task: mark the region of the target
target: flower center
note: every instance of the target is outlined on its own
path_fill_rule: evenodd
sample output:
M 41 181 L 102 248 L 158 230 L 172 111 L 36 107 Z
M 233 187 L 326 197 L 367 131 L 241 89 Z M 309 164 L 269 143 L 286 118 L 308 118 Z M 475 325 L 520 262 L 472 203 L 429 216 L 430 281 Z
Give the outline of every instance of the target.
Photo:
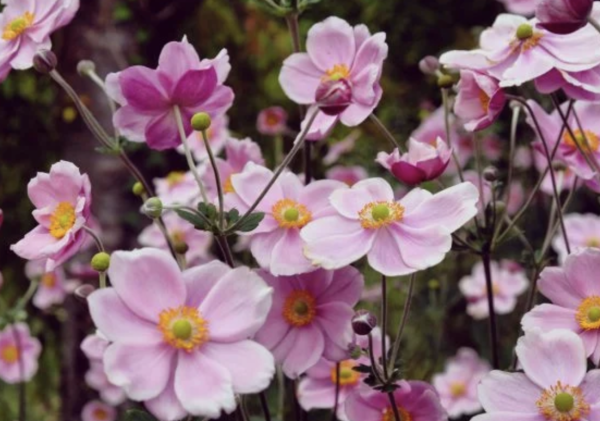
M 175 348 L 184 350 L 189 353 L 209 340 L 208 322 L 202 318 L 202 316 L 198 309 L 186 306 L 181 306 L 177 308 L 164 310 L 160 313 L 158 328 L 163 333 L 164 341 Z
M 33 13 L 26 12 L 22 15 L 14 19 L 5 26 L 2 36 L 2 40 L 9 41 L 14 39 L 19 36 L 26 30 L 33 25 L 34 17 Z
M 586 240 L 585 244 L 587 247 L 594 248 L 600 248 L 600 238 L 596 237 L 593 237 Z
M 235 193 L 235 188 L 233 187 L 232 180 L 232 176 L 235 174 L 231 174 L 225 181 L 223 185 L 223 191 L 226 193 Z
M 73 226 L 76 220 L 75 211 L 74 207 L 68 202 L 60 202 L 50 217 L 50 234 L 57 239 L 62 239 Z
M 600 145 L 600 140 L 598 136 L 593 132 L 588 130 L 582 131 L 577 129 L 573 133 L 575 137 L 574 139 L 570 133 L 566 133 L 563 137 L 564 143 L 574 149 L 578 148 L 578 145 L 585 152 L 591 151 L 596 152 Z
M 282 228 L 301 228 L 303 227 L 312 220 L 312 214 L 305 206 L 290 199 L 282 199 L 275 203 L 272 208 L 272 214 Z
M 52 273 L 46 273 L 42 276 L 40 281 L 43 286 L 47 288 L 52 288 L 57 285 L 56 284 L 56 276 Z
M 465 395 L 467 390 L 466 386 L 464 382 L 454 382 L 450 384 L 450 391 L 451 395 L 455 398 L 461 397 Z
M 394 410 L 390 407 L 388 407 L 383 412 L 381 421 L 395 421 L 396 419 L 394 414 Z M 405 409 L 398 405 L 397 406 L 398 412 L 400 416 L 401 421 L 412 421 L 412 417 L 411 416 Z
M 19 352 L 18 348 L 14 345 L 8 345 L 4 347 L 3 347 L 1 351 L 0 352 L 0 357 L 4 362 L 8 364 L 12 364 L 18 361 L 20 353 Z
M 579 307 L 576 316 L 577 321 L 584 330 L 593 330 L 600 329 L 600 296 L 590 296 L 583 301 Z
M 285 301 L 283 308 L 283 318 L 291 325 L 297 327 L 302 327 L 311 323 L 316 315 L 316 300 L 312 294 L 305 290 L 296 290 L 289 294 Z
M 555 421 L 577 421 L 589 413 L 590 407 L 584 399 L 581 389 L 577 387 L 565 386 L 559 381 L 556 386 L 553 386 L 549 389 L 545 389 L 536 404 L 539 409 L 541 414 L 548 420 Z
M 109 418 L 108 415 L 107 411 L 101 408 L 98 408 L 93 411 L 93 415 L 95 419 L 100 420 L 106 420 Z
M 341 362 L 340 361 L 339 382 L 340 386 L 352 386 L 357 384 L 360 380 L 360 373 L 352 369 L 357 366 L 356 362 L 352 360 L 346 360 Z M 332 383 L 337 384 L 338 379 L 336 367 L 334 366 L 331 372 L 331 379 Z
M 272 112 L 267 112 L 266 119 L 266 124 L 271 127 L 275 127 L 279 125 L 280 121 L 280 119 L 279 117 L 276 113 Z
M 170 187 L 174 187 L 181 183 L 184 179 L 185 175 L 185 173 L 181 171 L 173 171 L 168 174 L 166 178 L 167 183 Z
M 486 114 L 489 110 L 490 98 L 485 91 L 481 90 L 479 90 L 479 100 L 483 109 Z
M 322 76 L 322 81 L 337 81 L 341 79 L 348 79 L 350 75 L 350 70 L 346 64 L 335 64 L 332 68 L 328 69 L 323 77 Z
M 405 210 L 403 206 L 393 201 L 382 201 L 378 202 L 372 202 L 364 206 L 363 208 L 359 213 L 359 217 L 361 224 L 364 228 L 374 229 L 383 227 L 399 221 L 403 218 L 404 212 Z

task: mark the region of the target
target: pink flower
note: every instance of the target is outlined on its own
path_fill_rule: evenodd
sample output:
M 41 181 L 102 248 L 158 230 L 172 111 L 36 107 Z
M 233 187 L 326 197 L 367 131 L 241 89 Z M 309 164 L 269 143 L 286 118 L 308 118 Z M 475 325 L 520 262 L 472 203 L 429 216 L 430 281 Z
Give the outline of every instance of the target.
M 525 331 L 537 328 L 547 331 L 558 329 L 567 329 L 574 332 L 580 336 L 584 343 L 586 355 L 590 357 L 597 366 L 600 362 L 600 345 L 598 341 L 600 337 L 600 288 L 595 280 L 600 266 L 600 250 L 587 248 L 575 251 L 565 259 L 563 267 L 549 267 L 543 270 L 538 283 L 539 291 L 553 303 L 538 305 L 523 317 L 522 324 Z
M 40 342 L 35 338 L 31 337 L 29 327 L 23 323 L 19 323 L 6 326 L 0 333 L 0 379 L 7 383 L 12 384 L 22 382 L 28 382 L 38 372 L 38 361 L 42 348 Z
M 456 356 L 447 360 L 444 373 L 434 375 L 432 382 L 433 385 L 440 396 L 441 405 L 445 408 L 451 418 L 457 418 L 463 415 L 471 415 L 480 411 L 482 408 L 477 398 L 477 387 L 482 378 L 492 369 L 486 361 L 480 359 L 477 353 L 473 350 L 469 348 L 461 348 L 458 352 Z
M 26 235 L 22 240 L 11 246 L 11 250 L 24 259 L 33 260 L 47 259 L 46 271 L 51 271 L 78 252 L 88 237 L 83 228 L 91 215 L 91 185 L 87 175 L 81 175 L 79 169 L 70 162 L 60 161 L 52 166 L 49 173 L 40 173 L 28 183 L 28 196 L 36 208 L 32 213 L 39 225 Z
M 497 80 L 484 74 L 467 70 L 460 71 L 461 77 L 458 86 L 458 93 L 454 107 L 455 114 L 466 122 L 465 129 L 469 131 L 478 131 L 487 128 L 496 120 L 506 104 L 506 98 L 502 89 L 500 88 Z
M 230 137 L 230 132 L 228 127 L 229 123 L 229 118 L 225 115 L 217 116 L 213 119 L 209 128 L 206 133 L 211 149 L 216 156 L 223 150 L 227 141 Z M 192 131 L 192 132 L 188 137 L 188 142 L 193 156 L 198 162 L 202 162 L 208 160 L 208 153 L 201 132 Z M 176 149 L 180 154 L 185 154 L 185 150 L 182 144 Z
M 564 222 L 567 233 L 570 246 L 572 251 L 586 248 L 600 248 L 600 216 L 592 214 L 576 214 L 575 213 L 564 216 Z M 561 233 L 557 233 L 554 238 L 552 244 L 554 249 L 559 256 L 559 263 L 564 263 L 569 254 L 567 250 Z
M 103 359 L 104 353 L 110 342 L 100 334 L 97 333 L 92 335 L 88 335 L 84 340 L 81 345 L 82 350 L 89 360 L 90 366 L 89 370 L 85 373 L 85 380 L 87 385 L 98 392 L 103 400 L 111 405 L 119 405 L 126 400 L 126 396 L 124 390 L 120 387 L 113 385 L 108 379 L 105 373 Z
M 333 409 L 335 402 L 337 376 L 336 363 L 322 358 L 314 366 L 307 370 L 306 375 L 299 382 L 297 393 L 298 400 L 303 409 L 307 411 L 314 409 Z M 345 411 L 344 403 L 351 393 L 361 387 L 363 380 L 368 376 L 352 369 L 360 364 L 370 365 L 369 357 L 363 355 L 357 359 L 348 359 L 340 362 L 340 387 L 338 399 L 337 418 L 342 421 L 348 421 Z M 372 330 L 374 354 L 377 361 L 381 356 L 381 331 L 378 327 Z M 363 349 L 368 349 L 368 341 L 367 336 L 359 336 L 356 345 Z
M 408 152 L 401 155 L 397 147 L 390 155 L 384 152 L 378 152 L 376 161 L 395 176 L 400 181 L 409 185 L 416 185 L 426 181 L 434 180 L 442 174 L 446 169 L 453 153 L 439 136 L 433 144 L 425 143 L 412 138 L 409 141 Z
M 281 135 L 287 131 L 287 124 L 288 114 L 282 107 L 275 106 L 264 109 L 260 112 L 257 119 L 257 128 L 258 132 L 264 135 L 275 136 Z
M 130 399 L 144 401 L 147 408 L 160 419 L 172 420 L 182 418 L 187 414 L 218 418 L 222 410 L 230 414 L 236 408 L 235 393 L 257 393 L 268 386 L 274 373 L 274 359 L 266 349 L 249 339 L 263 324 L 270 308 L 272 291 L 261 278 L 246 268 L 231 269 L 223 263 L 216 261 L 180 272 L 176 262 L 167 252 L 153 249 L 143 249 L 130 252 L 119 251 L 112 254 L 108 275 L 113 287 L 94 291 L 88 299 L 92 318 L 98 328 L 111 342 L 103 356 L 106 374 L 111 383 L 124 389 Z
M 513 311 L 516 305 L 518 296 L 525 292 L 529 284 L 528 280 L 522 270 L 518 271 L 510 269 L 504 264 L 501 265 L 496 262 L 491 262 L 491 273 L 494 307 L 496 314 L 507 314 Z M 463 277 L 459 283 L 459 288 L 468 301 L 467 309 L 467 313 L 475 319 L 483 319 L 488 317 L 489 313 L 487 297 L 487 288 L 483 263 L 479 262 L 474 267 L 471 275 Z
M 64 271 L 61 267 L 57 267 L 54 271 L 46 272 L 46 260 L 28 261 L 25 267 L 25 274 L 29 280 L 39 282 L 39 286 L 33 298 L 33 304 L 40 309 L 45 310 L 49 308 L 53 305 L 59 305 L 63 303 L 68 293 L 68 288 Z
M 204 262 L 209 258 L 210 248 L 212 244 L 212 236 L 209 232 L 196 230 L 192 224 L 184 220 L 174 213 L 167 213 L 163 215 L 163 220 L 173 244 L 186 244 L 188 247 L 188 251 L 185 256 L 187 264 L 191 266 Z M 151 224 L 142 231 L 138 237 L 138 241 L 142 246 L 159 248 L 168 251 L 169 247 L 164 236 L 159 228 L 156 224 Z
M 340 165 L 331 168 L 327 171 L 325 175 L 327 179 L 340 181 L 344 183 L 349 186 L 352 186 L 358 182 L 367 178 L 368 178 L 368 174 L 365 168 L 361 166 L 353 166 L 345 167 Z
M 589 17 L 592 11 L 593 4 L 593 0 L 540 0 L 537 5 L 536 10 L 536 16 L 540 22 L 540 26 L 552 32 L 560 34 L 566 34 L 571 33 L 587 25 Z
M 82 421 L 116 421 L 117 415 L 115 408 L 104 403 L 100 401 L 89 401 L 83 408 L 81 416 Z
M 197 200 L 200 196 L 200 191 L 197 183 L 191 171 L 173 171 L 163 178 L 154 178 L 154 183 L 157 197 L 163 202 L 163 205 L 188 205 Z M 202 166 L 201 169 L 205 170 Z
M 516 353 L 524 372 L 509 373 L 495 370 L 486 376 L 478 387 L 478 398 L 487 413 L 473 417 L 472 421 L 538 421 L 596 420 L 600 415 L 600 395 L 597 391 L 600 387 L 600 370 L 592 370 L 586 374 L 587 367 L 583 343 L 574 333 L 561 329 L 546 333 L 535 331 L 529 332 L 519 339 L 516 349 Z
M 382 95 L 382 90 L 379 84 L 383 63 L 388 53 L 384 32 L 371 35 L 366 25 L 351 26 L 345 21 L 336 17 L 331 17 L 313 26 L 309 31 L 306 45 L 307 53 L 295 53 L 285 60 L 279 79 L 281 86 L 288 97 L 298 104 L 315 104 L 317 91 L 322 82 L 345 80 L 351 90 L 351 103 L 340 115 L 330 115 L 320 112 L 310 130 L 310 139 L 317 140 L 322 138 L 331 131 L 339 119 L 344 125 L 352 127 L 359 125 L 371 114 L 378 104 Z M 307 115 L 312 115 L 317 107 L 313 105 Z
M 329 146 L 329 149 L 327 153 L 323 158 L 323 165 L 331 165 L 337 162 L 341 157 L 343 155 L 353 151 L 357 140 L 358 140 L 362 133 L 359 129 L 355 129 L 347 136 L 343 139 Z
M 448 417 L 440 402 L 439 398 L 434 388 L 427 383 L 420 381 L 402 381 L 396 384 L 400 387 L 393 392 L 393 397 L 402 420 L 419 421 L 447 421 Z M 353 393 L 346 399 L 345 410 L 349 421 L 393 421 L 395 417 L 387 394 L 366 387 Z
M 0 14 L 0 30 L 2 34 L 0 38 L 0 83 L 6 78 L 11 69 L 24 70 L 33 67 L 33 58 L 38 50 L 49 50 L 53 47 L 49 35 L 70 22 L 79 8 L 79 0 L 49 0 L 45 1 L 25 0 L 3 0 L 4 8 Z
M 332 192 L 345 186 L 343 183 L 332 180 L 320 180 L 304 186 L 299 177 L 292 173 L 286 173 L 280 176 L 255 210 L 265 213 L 265 217 L 255 230 L 247 234 L 251 236 L 250 248 L 253 256 L 261 267 L 268 270 L 274 275 L 292 275 L 309 272 L 317 268 L 302 254 L 305 244 L 300 235 L 300 230 L 310 222 L 334 213 L 328 199 Z M 231 176 L 231 185 L 234 192 L 227 195 L 228 208 L 237 208 L 242 214 L 251 206 L 273 176 L 273 171 L 250 162 L 242 173 Z
M 171 42 L 164 47 L 160 56 L 158 68 L 154 70 L 143 66 L 134 66 L 120 72 L 108 75 L 106 81 L 107 89 L 112 98 L 122 106 L 115 115 L 113 121 L 115 125 L 128 140 L 135 142 L 146 142 L 150 148 L 160 150 L 175 148 L 181 144 L 181 138 L 179 133 L 174 109 L 177 105 L 181 111 L 185 133 L 189 136 L 193 132 L 190 121 L 192 116 L 198 112 L 207 112 L 213 117 L 223 115 L 232 104 L 234 95 L 231 89 L 223 84 L 230 70 L 229 57 L 224 49 L 214 60 L 201 60 L 185 37 L 182 42 Z
M 341 361 L 348 358 L 348 350 L 353 340 L 353 334 L 351 326 L 351 319 L 354 313 L 353 308 L 359 300 L 364 284 L 363 278 L 359 271 L 351 266 L 334 271 L 318 270 L 310 273 L 291 277 L 276 277 L 265 271 L 258 272 L 274 290 L 273 305 L 264 324 L 256 336 L 256 340 L 272 352 L 277 363 L 281 364 L 284 373 L 293 380 L 316 364 L 321 357 L 334 361 Z
M 497 0 L 502 2 L 510 13 L 521 14 L 521 15 L 530 16 L 534 14 L 535 12 L 536 5 L 539 0 Z
M 336 269 L 352 263 L 366 255 L 372 268 L 387 276 L 401 276 L 431 267 L 441 262 L 451 247 L 452 241 L 451 234 L 467 222 L 477 213 L 478 190 L 470 183 L 459 184 L 434 195 L 422 189 L 414 189 L 399 201 L 395 201 L 393 189 L 384 179 L 372 178 L 357 183 L 351 188 L 346 186 L 335 191 L 329 198 L 334 214 L 315 219 L 300 231 L 305 242 L 304 253 L 314 264 L 329 269 Z

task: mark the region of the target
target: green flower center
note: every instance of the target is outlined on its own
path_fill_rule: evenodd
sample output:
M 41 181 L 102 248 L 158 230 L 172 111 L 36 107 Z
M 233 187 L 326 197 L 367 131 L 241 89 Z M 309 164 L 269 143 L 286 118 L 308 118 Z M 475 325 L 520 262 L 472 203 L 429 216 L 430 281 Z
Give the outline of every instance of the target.
M 563 392 L 556 395 L 554 402 L 556 409 L 561 412 L 570 412 L 573 408 L 575 403 L 574 398 L 570 393 Z
M 304 316 L 308 314 L 310 309 L 308 303 L 302 300 L 298 300 L 294 303 L 293 310 L 296 314 L 300 316 Z
M 298 221 L 300 214 L 299 210 L 295 208 L 289 208 L 285 210 L 283 215 L 284 219 L 288 222 L 294 222 Z
M 389 207 L 385 204 L 378 204 L 373 207 L 371 212 L 373 220 L 376 221 L 381 221 L 386 220 L 388 219 L 390 215 L 390 211 Z
M 588 312 L 588 317 L 589 321 L 593 322 L 597 322 L 600 321 L 600 307 L 592 307 Z
M 191 338 L 193 329 L 192 325 L 189 321 L 184 319 L 180 319 L 175 322 L 172 327 L 172 332 L 174 336 L 178 339 L 183 340 L 187 340 Z
M 533 27 L 529 24 L 525 23 L 520 25 L 517 29 L 516 36 L 518 39 L 522 41 L 531 38 L 533 35 Z

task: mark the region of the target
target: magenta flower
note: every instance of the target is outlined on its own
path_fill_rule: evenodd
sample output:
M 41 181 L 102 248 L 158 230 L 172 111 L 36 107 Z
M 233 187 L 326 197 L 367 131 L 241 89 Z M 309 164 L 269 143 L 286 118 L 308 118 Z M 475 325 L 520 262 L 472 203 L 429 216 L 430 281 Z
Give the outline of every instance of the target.
M 100 401 L 89 401 L 83 408 L 81 416 L 82 421 L 115 421 L 117 418 L 117 413 L 115 408 L 104 403 Z
M 441 262 L 451 247 L 452 241 L 451 234 L 471 219 L 477 212 L 478 191 L 472 183 L 465 183 L 454 186 L 434 195 L 422 189 L 414 189 L 399 201 L 395 201 L 393 189 L 384 179 L 372 178 L 357 183 L 351 188 L 346 186 L 335 191 L 329 198 L 335 214 L 316 218 L 302 229 L 301 235 L 305 242 L 304 253 L 314 264 L 329 269 L 336 269 L 352 263 L 366 255 L 372 268 L 387 276 L 401 276 L 431 267 Z
M 317 363 L 321 357 L 334 361 L 341 361 L 348 358 L 349 345 L 353 342 L 353 334 L 351 326 L 351 319 L 354 313 L 353 308 L 360 299 L 364 283 L 363 278 L 359 271 L 352 267 L 346 267 L 335 271 L 317 270 L 311 273 L 289 277 L 276 277 L 265 271 L 258 272 L 274 290 L 273 305 L 264 324 L 256 336 L 256 340 L 270 350 L 278 363 L 282 365 L 283 372 L 290 378 L 296 378 Z
M 416 185 L 426 181 L 433 180 L 443 174 L 447 167 L 452 156 L 452 152 L 441 138 L 437 138 L 434 144 L 425 143 L 412 138 L 409 140 L 408 153 L 400 154 L 398 147 L 390 154 L 383 152 L 378 153 L 376 161 L 395 176 L 400 181 L 409 185 Z
M 358 182 L 368 178 L 368 174 L 365 168 L 361 166 L 353 166 L 345 167 L 340 165 L 330 168 L 326 173 L 326 178 L 332 180 L 336 180 L 344 183 L 349 186 L 352 186 Z
M 35 338 L 30 335 L 29 327 L 23 323 L 19 323 L 6 326 L 0 333 L 0 379 L 7 383 L 12 384 L 22 382 L 28 382 L 38 372 L 38 361 L 42 348 L 40 342 Z
M 322 357 L 314 366 L 307 370 L 306 376 L 301 379 L 298 385 L 297 394 L 299 404 L 307 411 L 314 409 L 333 409 L 335 405 L 336 387 L 338 382 L 337 377 L 336 363 Z M 359 389 L 367 375 L 354 370 L 359 364 L 370 365 L 369 357 L 363 355 L 357 359 L 348 359 L 340 362 L 339 390 L 337 414 L 338 419 L 342 421 L 348 421 L 344 404 L 349 395 L 354 391 Z M 377 326 L 372 332 L 374 354 L 377 361 L 381 356 L 381 331 Z M 358 336 L 356 345 L 363 349 L 368 349 L 368 341 L 367 336 Z
M 498 117 L 505 105 L 506 101 L 506 97 L 497 80 L 484 74 L 463 69 L 458 87 L 458 93 L 454 107 L 454 111 L 456 115 L 466 122 L 465 129 L 472 132 L 482 130 L 490 126 Z
M 260 134 L 271 136 L 276 136 L 284 134 L 288 130 L 287 125 L 288 114 L 282 107 L 275 106 L 264 109 L 260 112 L 257 119 L 257 129 Z
M 308 139 L 317 140 L 323 138 L 339 120 L 346 126 L 354 127 L 362 123 L 373 111 L 381 100 L 382 90 L 379 82 L 381 75 L 383 63 L 388 53 L 384 32 L 371 35 L 366 25 L 360 25 L 353 28 L 345 21 L 336 17 L 331 17 L 313 26 L 309 31 L 306 45 L 307 53 L 295 53 L 285 60 L 279 80 L 286 95 L 296 103 L 309 105 L 316 103 L 316 93 L 322 83 L 344 80 L 351 91 L 351 103 L 340 115 L 330 115 L 320 112 L 310 130 Z M 314 104 L 309 110 L 308 115 L 312 114 L 316 108 Z
M 527 16 L 532 16 L 535 12 L 536 5 L 539 0 L 497 0 L 504 4 L 507 10 L 511 13 L 519 14 Z
M 11 69 L 23 70 L 33 67 L 33 56 L 40 50 L 50 50 L 52 46 L 50 35 L 58 29 L 70 23 L 79 8 L 79 0 L 49 0 L 45 1 L 25 0 L 3 0 L 4 8 L 0 14 L 0 30 L 2 34 L 0 38 L 0 83 L 6 78 Z
M 113 287 L 95 291 L 88 299 L 92 318 L 98 328 L 111 342 L 103 356 L 106 373 L 110 382 L 123 388 L 130 399 L 144 401 L 147 408 L 160 419 L 181 419 L 187 414 L 218 418 L 221 412 L 231 413 L 236 408 L 235 393 L 256 393 L 267 388 L 274 373 L 274 363 L 272 355 L 256 342 L 249 340 L 263 324 L 271 306 L 272 291 L 259 276 L 244 268 L 231 269 L 223 263 L 216 261 L 180 272 L 176 262 L 167 252 L 153 249 L 143 249 L 130 252 L 119 251 L 112 254 L 108 275 Z
M 191 171 L 172 171 L 163 178 L 156 178 L 153 180 L 155 187 L 157 197 L 162 201 L 164 205 L 189 205 L 196 201 L 200 196 L 200 191 L 197 183 Z M 200 167 L 199 170 L 204 170 L 204 167 Z
M 536 16 L 540 22 L 540 26 L 554 33 L 561 34 L 566 34 L 574 32 L 588 24 L 588 19 L 592 11 L 593 4 L 593 0 L 539 0 L 536 9 Z
M 517 297 L 523 293 L 528 288 L 529 282 L 523 270 L 514 271 L 512 265 L 506 266 L 505 261 L 500 264 L 492 261 L 491 266 L 492 289 L 493 293 L 494 309 L 497 314 L 507 314 L 513 311 L 517 303 Z M 459 283 L 459 289 L 468 301 L 467 309 L 467 313 L 475 319 L 483 319 L 488 317 L 489 313 L 487 297 L 487 289 L 484 269 L 483 265 L 480 261 L 474 267 L 471 275 L 466 276 L 461 279 Z
M 332 192 L 345 186 L 343 183 L 332 180 L 320 180 L 305 186 L 297 175 L 290 173 L 281 175 L 255 210 L 265 213 L 265 217 L 255 230 L 245 235 L 251 236 L 250 247 L 252 254 L 262 268 L 269 270 L 274 275 L 294 275 L 312 271 L 317 268 L 303 254 L 305 243 L 300 236 L 300 230 L 310 222 L 336 213 L 331 206 L 328 199 Z M 273 176 L 273 171 L 250 162 L 242 173 L 231 176 L 231 185 L 234 192 L 227 195 L 226 199 L 228 208 L 235 208 L 243 214 L 251 206 Z
M 90 366 L 89 370 L 86 372 L 85 377 L 86 384 L 91 388 L 99 392 L 101 399 L 111 405 L 118 406 L 127 399 L 124 390 L 120 387 L 116 386 L 109 381 L 105 373 L 103 359 L 104 353 L 110 342 L 100 334 L 96 334 L 88 335 L 81 344 L 81 349 L 89 360 Z
M 478 354 L 473 350 L 469 348 L 461 348 L 455 357 L 449 358 L 446 363 L 444 373 L 434 375 L 432 383 L 440 397 L 441 404 L 446 410 L 451 418 L 457 418 L 463 415 L 471 415 L 481 411 L 482 407 L 477 398 L 477 387 L 482 378 L 491 370 L 490 365 L 485 361 L 479 358 Z
M 592 214 L 578 214 L 575 213 L 564 216 L 564 222 L 568 237 L 569 243 L 572 251 L 587 248 L 600 248 L 600 216 Z M 566 260 L 569 254 L 567 251 L 562 234 L 557 233 L 554 238 L 552 244 L 559 257 L 559 261 L 562 265 Z
M 447 421 L 448 417 L 440 402 L 439 398 L 434 388 L 427 383 L 420 381 L 402 381 L 396 384 L 400 387 L 393 392 L 393 397 L 402 420 L 419 421 Z M 345 410 L 349 421 L 395 421 L 395 416 L 387 394 L 366 387 L 361 390 L 356 391 L 347 398 L 345 405 Z
M 217 116 L 212 120 L 211 125 L 206 132 L 209 143 L 214 154 L 217 155 L 222 151 L 225 146 L 227 141 L 230 137 L 230 132 L 228 127 L 229 123 L 229 119 L 227 115 L 223 115 L 221 116 Z M 201 132 L 192 131 L 192 132 L 188 137 L 188 141 L 192 154 L 196 161 L 203 162 L 208 159 L 208 153 Z M 178 153 L 185 154 L 185 150 L 182 144 L 177 149 Z
M 478 397 L 486 413 L 472 418 L 472 421 L 555 421 L 596 420 L 600 415 L 600 395 L 597 391 L 600 387 L 600 370 L 592 370 L 586 374 L 587 365 L 583 343 L 574 333 L 561 329 L 546 333 L 535 331 L 529 332 L 517 342 L 516 353 L 524 372 L 509 373 L 495 370 L 485 377 L 478 388 Z
M 114 116 L 113 123 L 128 140 L 135 142 L 146 142 L 151 149 L 161 150 L 175 148 L 182 143 L 176 120 L 175 105 L 181 110 L 185 132 L 188 137 L 193 132 L 190 121 L 194 113 L 207 112 L 213 117 L 223 115 L 232 104 L 234 96 L 233 91 L 223 84 L 230 70 L 228 53 L 224 50 L 213 60 L 201 60 L 185 37 L 182 42 L 170 42 L 164 47 L 160 56 L 158 68 L 154 70 L 143 66 L 134 66 L 118 73 L 109 74 L 106 80 L 107 89 L 112 98 L 122 106 Z
M 549 267 L 542 271 L 538 285 L 540 292 L 549 299 L 552 303 L 537 306 L 523 317 L 522 324 L 525 331 L 538 328 L 544 331 L 548 331 L 556 329 L 567 329 L 579 335 L 583 341 L 585 348 L 586 355 L 590 357 L 597 366 L 600 362 L 600 289 L 595 281 L 597 272 L 600 267 L 600 250 L 589 248 L 575 251 L 565 259 L 563 267 Z
M 47 309 L 54 305 L 59 305 L 63 303 L 69 291 L 72 287 L 67 284 L 66 277 L 63 269 L 59 267 L 52 271 L 46 272 L 46 260 L 28 261 L 25 267 L 25 276 L 32 281 L 39 282 L 38 288 L 34 296 L 32 301 L 35 306 L 43 310 Z
M 32 213 L 39 225 L 26 235 L 22 240 L 11 246 L 11 250 L 24 259 L 33 260 L 47 259 L 46 271 L 51 271 L 78 252 L 85 242 L 87 235 L 83 228 L 91 215 L 91 186 L 88 176 L 80 173 L 79 169 L 71 162 L 61 161 L 52 166 L 49 173 L 40 173 L 28 183 L 28 196 L 36 208 Z

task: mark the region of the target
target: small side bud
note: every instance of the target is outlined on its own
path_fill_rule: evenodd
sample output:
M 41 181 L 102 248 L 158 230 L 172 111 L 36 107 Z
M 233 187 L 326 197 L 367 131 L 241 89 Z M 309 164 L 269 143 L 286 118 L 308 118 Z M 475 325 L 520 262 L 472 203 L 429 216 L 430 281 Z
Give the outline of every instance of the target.
M 91 261 L 91 265 L 94 270 L 98 272 L 106 272 L 110 265 L 110 255 L 105 252 L 99 252 L 93 256 Z
M 350 353 L 350 358 L 355 360 L 359 359 L 362 355 L 362 351 L 360 347 L 356 345 L 354 345 L 349 349 Z
M 363 336 L 369 335 L 374 328 L 376 327 L 377 323 L 377 318 L 370 312 L 366 310 L 358 310 L 353 317 L 351 321 L 353 330 L 356 335 Z
M 455 80 L 453 76 L 448 74 L 443 74 L 438 77 L 437 83 L 438 87 L 448 89 L 446 88 L 450 88 L 454 85 L 455 81 Z
M 318 87 L 315 95 L 315 99 L 317 104 L 323 113 L 333 116 L 340 114 L 348 108 L 352 100 L 352 89 L 349 83 L 346 79 L 339 79 L 337 80 L 328 80 L 321 83 Z
M 179 240 L 174 240 L 173 242 L 173 246 L 174 250 L 177 254 L 184 255 L 189 251 L 189 247 L 187 243 L 183 241 Z
M 438 70 L 440 66 L 439 60 L 436 57 L 429 55 L 420 60 L 419 64 L 419 68 L 423 74 L 428 75 L 435 75 Z
M 194 114 L 191 120 L 191 125 L 194 130 L 201 132 L 207 130 L 211 125 L 211 118 L 209 114 L 202 112 Z
M 86 76 L 91 73 L 95 72 L 96 68 L 96 66 L 94 62 L 90 60 L 81 60 L 77 65 L 77 72 L 82 76 Z
M 141 196 L 145 194 L 145 189 L 142 183 L 141 182 L 137 182 L 133 185 L 132 190 L 133 194 L 137 196 Z
M 40 50 L 33 56 L 33 68 L 40 73 L 44 74 L 48 74 L 56 68 L 57 64 L 57 57 L 52 51 L 48 50 Z
M 507 206 L 505 202 L 503 201 L 496 201 L 496 213 L 498 214 L 502 214 L 506 212 Z
M 498 171 L 495 167 L 491 166 L 489 166 L 484 169 L 483 173 L 483 177 L 486 181 L 490 182 L 494 182 L 498 180 Z
M 163 205 L 161 200 L 156 197 L 152 197 L 147 200 L 142 207 L 142 213 L 151 218 L 154 219 L 161 217 L 163 209 Z

